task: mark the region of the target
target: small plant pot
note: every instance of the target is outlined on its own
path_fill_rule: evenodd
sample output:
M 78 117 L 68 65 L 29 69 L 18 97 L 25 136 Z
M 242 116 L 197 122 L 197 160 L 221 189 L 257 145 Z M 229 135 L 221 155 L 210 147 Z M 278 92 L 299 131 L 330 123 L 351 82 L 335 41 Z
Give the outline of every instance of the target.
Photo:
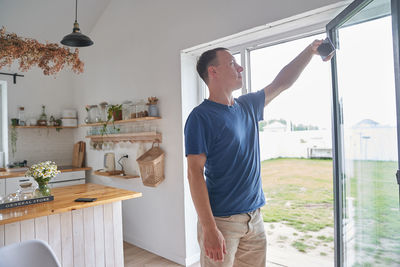
M 158 117 L 159 115 L 158 109 L 157 105 L 150 104 L 148 108 L 149 113 L 148 111 L 150 117 Z
M 11 125 L 14 126 L 18 126 L 19 124 L 19 119 L 17 118 L 12 118 L 11 121 Z
M 122 111 L 120 110 L 116 111 L 113 111 L 113 117 L 114 121 L 117 121 L 122 120 Z

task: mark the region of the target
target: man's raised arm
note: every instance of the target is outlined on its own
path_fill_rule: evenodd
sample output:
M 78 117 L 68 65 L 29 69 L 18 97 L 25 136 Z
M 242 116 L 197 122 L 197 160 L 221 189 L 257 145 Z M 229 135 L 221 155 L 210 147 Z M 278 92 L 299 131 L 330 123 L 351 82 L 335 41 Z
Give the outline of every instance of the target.
M 318 53 L 317 49 L 323 41 L 321 40 L 316 40 L 308 46 L 294 59 L 282 69 L 273 81 L 273 82 L 264 88 L 265 96 L 265 106 L 268 104 L 277 96 L 282 92 L 290 87 L 298 78 L 302 72 L 308 64 L 314 55 Z M 323 61 L 328 61 L 333 55 L 330 56 Z

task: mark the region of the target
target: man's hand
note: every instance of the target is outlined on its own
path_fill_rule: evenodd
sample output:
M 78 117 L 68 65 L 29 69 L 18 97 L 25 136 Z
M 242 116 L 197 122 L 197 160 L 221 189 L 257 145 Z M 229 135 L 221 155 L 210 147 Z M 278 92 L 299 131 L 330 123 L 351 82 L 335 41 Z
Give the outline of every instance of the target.
M 217 227 L 212 212 L 205 180 L 203 175 L 205 162 L 206 162 L 206 155 L 204 154 L 193 155 L 191 154 L 187 156 L 188 164 L 188 177 L 191 194 L 198 216 L 202 228 L 203 240 L 206 256 L 215 261 L 223 261 L 226 253 L 226 247 L 224 237 Z
M 206 256 L 215 261 L 224 261 L 224 256 L 227 252 L 226 251 L 226 245 L 225 240 L 222 234 L 217 227 L 212 229 L 203 229 L 203 239 Z
M 323 40 L 315 40 L 310 44 L 310 48 L 313 54 L 315 55 L 319 55 L 318 48 L 323 42 Z M 333 57 L 335 53 L 332 53 L 332 54 L 324 59 L 322 60 L 324 61 L 328 61 Z

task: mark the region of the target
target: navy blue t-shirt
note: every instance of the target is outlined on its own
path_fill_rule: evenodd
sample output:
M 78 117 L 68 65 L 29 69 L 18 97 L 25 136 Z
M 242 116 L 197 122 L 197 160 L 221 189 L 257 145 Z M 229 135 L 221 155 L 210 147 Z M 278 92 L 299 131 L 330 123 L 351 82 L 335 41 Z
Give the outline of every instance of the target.
M 232 106 L 223 105 L 206 99 L 198 106 L 193 109 L 186 122 L 185 129 L 185 142 L 186 156 L 190 154 L 205 154 L 207 158 L 205 165 L 205 177 L 212 211 L 214 216 L 225 216 L 249 212 L 261 207 L 265 204 L 265 200 L 262 188 L 260 170 L 260 156 L 258 126 L 258 121 L 262 120 L 265 100 L 264 89 L 255 93 L 251 93 L 238 97 Z

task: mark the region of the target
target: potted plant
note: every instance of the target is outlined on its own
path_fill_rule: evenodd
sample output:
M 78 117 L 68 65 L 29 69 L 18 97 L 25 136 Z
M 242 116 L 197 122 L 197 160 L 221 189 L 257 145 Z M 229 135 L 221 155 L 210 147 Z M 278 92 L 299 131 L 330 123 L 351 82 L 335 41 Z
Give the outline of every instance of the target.
M 39 187 L 35 192 L 37 197 L 49 196 L 51 195 L 51 191 L 49 185 L 48 187 L 48 182 L 54 177 L 61 172 L 57 170 L 57 166 L 54 162 L 48 161 L 44 161 L 46 162 L 41 162 L 37 164 L 32 165 L 25 174 L 25 177 L 33 177 L 34 179 L 37 183 Z
M 11 118 L 11 126 L 16 127 L 14 126 L 19 126 L 19 119 L 17 118 Z
M 115 127 L 114 121 L 122 120 L 122 104 L 118 105 L 110 105 L 108 106 L 107 115 L 107 121 L 103 124 L 103 128 L 101 130 L 101 135 L 103 135 L 107 133 L 107 127 L 108 123 L 112 120 L 114 130 L 117 132 L 121 131 L 120 130 L 119 128 Z
M 10 129 L 10 140 L 12 156 L 14 157 L 15 154 L 17 150 L 17 138 L 18 140 L 17 130 L 16 126 L 12 125 Z
M 114 122 L 115 121 L 122 120 L 122 104 L 119 105 L 109 105 L 108 110 L 108 118 L 107 116 L 108 121 L 111 120 L 112 117 Z

